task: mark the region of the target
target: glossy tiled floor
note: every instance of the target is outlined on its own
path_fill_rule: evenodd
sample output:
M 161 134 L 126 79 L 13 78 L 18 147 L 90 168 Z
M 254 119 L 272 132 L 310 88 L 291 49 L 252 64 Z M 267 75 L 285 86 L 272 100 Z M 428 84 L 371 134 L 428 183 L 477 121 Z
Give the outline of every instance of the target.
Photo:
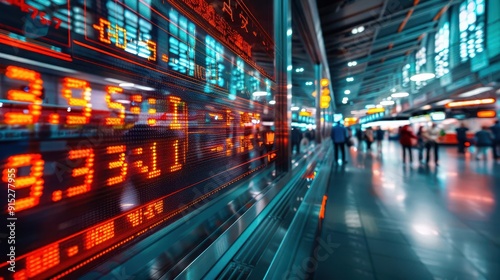
M 500 279 L 500 164 L 492 161 L 476 161 L 469 155 L 459 157 L 454 148 L 440 148 L 440 166 L 402 165 L 400 146 L 395 143 L 384 143 L 382 155 L 375 152 L 359 152 L 351 150 L 348 165 L 333 167 L 329 183 L 328 200 L 320 238 L 335 245 L 336 249 L 327 251 L 327 256 L 322 255 L 312 262 L 315 266 L 315 279 Z

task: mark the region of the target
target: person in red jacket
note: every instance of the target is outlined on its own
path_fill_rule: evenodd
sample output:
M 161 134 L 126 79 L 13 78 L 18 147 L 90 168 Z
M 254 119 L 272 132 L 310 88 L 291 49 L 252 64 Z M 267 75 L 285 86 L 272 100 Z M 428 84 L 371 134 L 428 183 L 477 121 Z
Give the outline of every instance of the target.
M 406 149 L 407 151 L 408 149 L 410 165 L 413 161 L 412 151 L 412 147 L 418 138 L 413 132 L 410 126 L 406 125 L 401 128 L 400 133 L 400 139 L 399 139 L 403 149 L 403 164 L 407 163 L 406 162 Z

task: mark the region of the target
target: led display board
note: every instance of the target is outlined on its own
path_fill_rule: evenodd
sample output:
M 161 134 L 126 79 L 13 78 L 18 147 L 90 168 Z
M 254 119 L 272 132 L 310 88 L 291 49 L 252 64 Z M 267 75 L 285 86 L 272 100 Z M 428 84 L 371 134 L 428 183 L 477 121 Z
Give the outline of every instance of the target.
M 0 268 L 2 279 L 74 279 L 90 266 L 173 221 L 196 204 L 217 194 L 251 173 L 270 167 L 276 155 L 272 145 L 267 145 L 261 119 L 273 120 L 274 110 L 268 103 L 272 98 L 276 87 L 269 74 L 252 61 L 253 49 L 229 45 L 228 36 L 223 37 L 197 18 L 195 13 L 169 1 L 97 0 L 68 1 L 2 0 L 0 6 L 0 161 L 2 200 L 2 220 L 14 225 L 12 243 L 1 242 L 2 252 Z M 245 7 L 240 13 L 254 20 Z M 264 96 L 252 96 L 256 91 L 269 92 Z M 250 45 L 250 36 L 241 36 Z M 189 1 L 204 5 L 202 1 Z

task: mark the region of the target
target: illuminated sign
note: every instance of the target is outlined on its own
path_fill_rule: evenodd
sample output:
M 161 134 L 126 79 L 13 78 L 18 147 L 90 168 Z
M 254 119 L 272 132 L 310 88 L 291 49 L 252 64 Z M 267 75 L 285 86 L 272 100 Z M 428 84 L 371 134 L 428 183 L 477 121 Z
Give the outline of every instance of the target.
M 483 99 L 471 100 L 461 101 L 451 102 L 445 105 L 449 108 L 458 107 L 473 106 L 486 105 L 495 103 L 495 99 L 491 98 L 486 98 L 488 99 Z
M 366 114 L 368 115 L 372 114 L 381 113 L 385 112 L 385 108 L 369 108 L 371 109 L 367 109 Z
M 477 117 L 480 118 L 492 118 L 496 117 L 496 112 L 493 110 L 485 110 L 483 111 L 478 111 L 477 113 Z

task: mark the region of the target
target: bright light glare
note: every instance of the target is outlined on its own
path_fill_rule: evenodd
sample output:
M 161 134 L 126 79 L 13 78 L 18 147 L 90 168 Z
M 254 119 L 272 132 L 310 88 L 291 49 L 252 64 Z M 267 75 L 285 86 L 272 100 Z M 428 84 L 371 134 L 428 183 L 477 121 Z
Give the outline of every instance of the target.
M 351 67 L 353 67 L 357 65 L 357 62 L 355 61 L 350 61 L 352 62 L 348 62 L 348 66 Z
M 394 93 L 390 95 L 394 98 L 400 98 L 409 96 L 409 93 L 407 92 L 397 92 L 399 93 Z
M 124 83 L 120 83 L 119 86 L 122 87 L 134 87 L 134 84 L 132 83 L 126 82 Z
M 395 102 L 393 101 L 385 100 L 387 101 L 382 101 L 381 100 L 380 105 L 385 106 L 394 105 Z
M 297 111 L 301 108 L 297 106 L 294 106 L 290 108 L 292 109 L 291 110 L 293 111 Z
M 420 108 L 423 110 L 428 110 L 432 108 L 432 106 L 430 105 L 426 105 Z
M 422 235 L 427 236 L 431 235 L 438 236 L 439 234 L 436 230 L 426 225 L 418 224 L 417 225 L 413 225 L 413 229 L 418 233 Z
M 291 66 L 290 64 L 287 68 L 288 71 L 291 71 L 293 68 L 292 64 Z
M 347 77 L 346 80 L 348 82 L 353 82 L 354 80 L 354 78 L 352 77 Z
M 442 106 L 440 105 L 444 105 L 448 103 L 453 101 L 453 99 L 446 99 L 435 103 L 435 105 Z
M 268 94 L 267 92 L 263 91 L 255 91 L 257 92 L 253 92 L 253 96 L 256 97 L 263 96 L 267 96 Z
M 493 89 L 492 87 L 481 87 L 458 95 L 460 97 L 469 97 L 473 96 L 489 91 Z
M 276 101 L 275 100 L 271 100 L 270 99 L 269 104 L 272 105 L 276 104 Z
M 417 82 L 421 82 L 429 80 L 435 78 L 435 74 L 433 73 L 420 73 L 415 75 L 414 75 L 411 77 L 410 78 L 411 81 Z
M 369 104 L 365 106 L 365 109 L 368 109 L 375 108 L 375 105 L 373 104 Z
M 343 92 L 347 95 L 348 95 L 352 92 L 350 90 L 346 90 Z
M 287 32 L 287 36 L 291 36 L 293 33 L 292 29 L 288 29 Z

